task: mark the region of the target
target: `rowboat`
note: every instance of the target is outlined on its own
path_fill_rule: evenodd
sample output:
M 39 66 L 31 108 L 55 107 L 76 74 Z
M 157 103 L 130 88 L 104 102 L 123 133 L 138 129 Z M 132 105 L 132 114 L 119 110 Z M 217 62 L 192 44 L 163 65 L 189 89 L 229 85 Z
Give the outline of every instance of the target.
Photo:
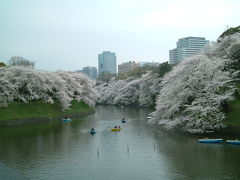
M 112 128 L 111 131 L 121 131 L 123 129 L 121 128 Z
M 231 144 L 240 145 L 240 140 L 236 139 L 237 140 L 226 140 L 227 143 Z
M 199 139 L 198 142 L 203 143 L 219 143 L 223 142 L 223 139 L 210 139 L 207 138 L 203 139 Z
M 63 118 L 62 121 L 64 122 L 68 122 L 73 121 L 69 118 Z
M 90 130 L 90 134 L 92 135 L 96 134 L 96 131 L 94 130 Z

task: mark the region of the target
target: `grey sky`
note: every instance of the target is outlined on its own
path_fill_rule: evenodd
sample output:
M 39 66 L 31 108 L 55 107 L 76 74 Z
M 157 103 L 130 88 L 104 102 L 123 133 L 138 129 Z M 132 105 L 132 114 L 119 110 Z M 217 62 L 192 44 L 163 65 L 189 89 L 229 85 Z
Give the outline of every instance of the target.
M 52 70 L 73 70 L 80 69 L 84 66 L 97 66 L 97 54 L 103 51 L 108 50 L 116 53 L 118 64 L 124 62 L 132 60 L 139 61 L 157 61 L 163 62 L 168 60 L 168 50 L 175 48 L 177 39 L 188 36 L 201 36 L 213 41 L 225 30 L 227 26 L 232 27 L 240 25 L 240 1 L 238 0 L 140 0 L 0 0 L 0 60 L 5 62 L 13 56 L 22 56 L 27 59 L 35 61 L 37 69 Z

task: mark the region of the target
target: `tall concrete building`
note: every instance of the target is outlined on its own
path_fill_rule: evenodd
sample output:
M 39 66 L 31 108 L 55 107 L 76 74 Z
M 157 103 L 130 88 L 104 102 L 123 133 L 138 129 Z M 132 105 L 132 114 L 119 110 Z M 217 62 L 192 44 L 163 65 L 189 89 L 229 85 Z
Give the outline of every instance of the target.
M 169 51 L 169 58 L 170 64 L 174 64 L 179 62 L 183 60 L 188 57 L 190 57 L 199 53 L 205 46 L 209 46 L 209 40 L 205 40 L 205 38 L 201 37 L 185 37 L 187 38 L 182 38 L 178 40 L 177 45 L 177 47 Z
M 117 72 L 117 62 L 115 53 L 109 51 L 106 51 L 102 52 L 102 54 L 98 54 L 98 69 L 99 75 L 103 72 L 107 72 L 111 74 L 116 74 Z
M 95 67 L 86 66 L 88 67 L 84 67 L 80 72 L 84 73 L 85 74 L 92 79 L 96 79 L 97 77 L 97 68 Z
M 137 67 L 139 67 L 139 64 L 134 61 L 128 61 L 130 62 L 123 63 L 118 65 L 118 74 L 123 74 L 128 72 Z

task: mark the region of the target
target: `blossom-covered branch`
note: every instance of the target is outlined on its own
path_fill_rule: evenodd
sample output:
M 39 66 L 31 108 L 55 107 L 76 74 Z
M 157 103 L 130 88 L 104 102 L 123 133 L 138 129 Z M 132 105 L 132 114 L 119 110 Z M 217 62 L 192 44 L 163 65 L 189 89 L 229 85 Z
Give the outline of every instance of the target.
M 37 100 L 41 100 L 48 103 L 60 102 L 63 109 L 64 110 L 68 108 L 73 100 L 81 101 L 82 100 L 88 104 L 92 106 L 94 105 L 96 100 L 97 94 L 93 87 L 93 82 L 86 76 L 80 73 L 63 71 L 53 72 L 37 71 L 33 69 L 20 66 L 12 66 L 10 67 L 4 67 L 0 68 L 0 107 L 7 106 L 9 102 L 18 101 L 23 102 L 27 102 Z

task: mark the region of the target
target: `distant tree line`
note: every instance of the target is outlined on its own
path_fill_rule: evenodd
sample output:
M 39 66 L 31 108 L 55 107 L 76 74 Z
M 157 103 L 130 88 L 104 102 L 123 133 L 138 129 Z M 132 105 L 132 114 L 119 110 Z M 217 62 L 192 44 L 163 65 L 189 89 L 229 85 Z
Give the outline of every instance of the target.
M 35 64 L 35 62 L 28 60 L 20 56 L 14 56 L 9 59 L 11 60 L 8 60 L 8 66 L 22 66 L 32 68 L 34 68 Z M 1 62 L 0 63 L 0 67 L 4 67 L 7 66 L 5 63 Z
M 122 80 L 126 79 L 130 77 L 140 77 L 148 72 L 156 73 L 157 74 L 161 77 L 163 77 L 167 72 L 171 71 L 174 65 L 167 63 L 169 62 L 165 62 L 163 63 L 162 63 L 158 66 L 151 66 L 149 65 L 136 67 L 128 72 L 119 74 L 114 74 L 107 72 L 102 72 L 99 76 L 97 80 L 101 82 L 101 81 L 105 82 L 109 82 L 113 77 L 116 80 Z M 99 82 L 96 83 L 99 84 Z

